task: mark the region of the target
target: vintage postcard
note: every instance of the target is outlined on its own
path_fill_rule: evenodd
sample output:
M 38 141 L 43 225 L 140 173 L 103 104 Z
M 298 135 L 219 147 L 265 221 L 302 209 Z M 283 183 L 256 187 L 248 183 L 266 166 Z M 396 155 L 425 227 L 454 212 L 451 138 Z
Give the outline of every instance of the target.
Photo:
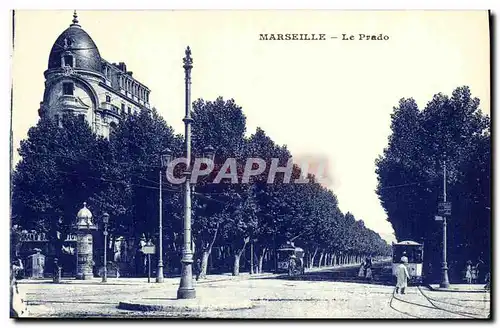
M 491 319 L 490 288 L 492 262 L 490 12 L 482 11 L 191 10 L 18 10 L 12 11 L 12 94 L 11 117 L 10 317 L 15 318 L 77 318 L 400 319 Z

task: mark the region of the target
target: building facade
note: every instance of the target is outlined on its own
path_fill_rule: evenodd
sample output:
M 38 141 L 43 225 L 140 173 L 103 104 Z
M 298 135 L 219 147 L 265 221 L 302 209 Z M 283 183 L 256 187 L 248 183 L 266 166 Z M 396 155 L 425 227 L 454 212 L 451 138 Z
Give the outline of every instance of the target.
M 59 121 L 66 114 L 78 115 L 82 120 L 86 120 L 95 133 L 107 138 L 112 130 L 116 128 L 122 118 L 128 115 L 138 112 L 143 109 L 150 109 L 149 99 L 150 91 L 148 87 L 134 78 L 132 72 L 128 71 L 125 63 L 110 63 L 102 58 L 96 45 L 90 36 L 82 29 L 75 11 L 71 25 L 59 35 L 54 44 L 49 55 L 48 68 L 44 73 L 45 79 L 45 89 L 39 112 L 40 117 L 50 117 Z

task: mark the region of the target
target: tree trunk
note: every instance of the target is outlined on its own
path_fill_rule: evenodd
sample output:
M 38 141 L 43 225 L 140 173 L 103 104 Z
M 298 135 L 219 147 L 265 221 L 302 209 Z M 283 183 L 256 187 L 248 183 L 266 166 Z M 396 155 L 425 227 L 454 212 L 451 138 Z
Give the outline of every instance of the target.
M 324 256 L 323 250 L 320 254 L 320 257 L 318 263 L 318 268 L 322 267 L 321 266 L 322 260 Z
M 313 268 L 314 266 L 314 260 L 316 255 L 318 251 L 318 248 L 316 248 L 312 256 L 310 263 L 310 268 Z
M 201 269 L 199 278 L 203 279 L 206 278 L 208 263 L 209 257 L 210 257 L 213 245 L 216 239 L 219 227 L 218 223 L 213 237 L 210 243 L 205 244 L 202 248 L 202 254 Z
M 203 279 L 206 278 L 208 263 L 210 252 L 209 250 L 204 250 L 202 251 L 201 268 L 199 278 L 199 279 Z
M 232 273 L 233 276 L 237 276 L 239 275 L 240 263 L 240 259 L 245 249 L 246 245 L 249 241 L 249 237 L 245 237 L 243 241 L 244 241 L 243 247 L 238 251 L 235 251 L 234 254 L 233 275 Z
M 263 261 L 265 256 L 268 249 L 269 248 L 264 247 L 264 249 L 263 247 L 260 255 L 259 253 L 258 264 L 258 273 L 262 273 L 263 271 Z

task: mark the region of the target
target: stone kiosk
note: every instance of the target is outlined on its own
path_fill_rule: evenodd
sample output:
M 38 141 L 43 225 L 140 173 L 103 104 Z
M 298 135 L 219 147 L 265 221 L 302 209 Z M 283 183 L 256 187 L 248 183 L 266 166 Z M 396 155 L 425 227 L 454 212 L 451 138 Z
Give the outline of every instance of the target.
M 32 279 L 44 278 L 45 259 L 46 257 L 45 255 L 41 254 L 41 249 L 35 248 L 34 250 L 36 253 L 29 256 L 27 261 L 26 268 L 28 273 L 28 277 Z
M 84 201 L 83 208 L 77 213 L 77 221 L 76 225 L 77 241 L 76 245 L 77 261 L 76 279 L 83 280 L 93 279 L 93 239 L 92 232 L 98 229 L 92 220 L 92 214 Z

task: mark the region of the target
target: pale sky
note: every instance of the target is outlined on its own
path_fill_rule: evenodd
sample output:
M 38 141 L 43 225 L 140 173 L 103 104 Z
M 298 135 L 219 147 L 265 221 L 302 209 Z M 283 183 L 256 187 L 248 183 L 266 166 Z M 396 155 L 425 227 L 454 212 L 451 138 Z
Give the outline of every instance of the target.
M 414 97 L 421 109 L 438 91 L 450 95 L 457 86 L 469 85 L 474 96 L 480 98 L 483 112 L 490 113 L 490 95 L 488 15 L 486 11 L 306 11 L 201 11 L 78 11 L 79 21 L 82 27 L 94 40 L 103 58 L 110 62 L 124 61 L 137 79 L 151 89 L 150 102 L 177 132 L 183 133 L 184 81 L 182 63 L 185 47 L 189 44 L 194 59 L 192 97 L 213 100 L 217 97 L 234 98 L 246 115 L 249 135 L 259 126 L 278 144 L 286 144 L 295 157 L 326 158 L 332 182 L 329 186 L 338 197 L 340 209 L 345 213 L 349 211 L 388 241 L 394 240 L 393 231 L 375 192 L 377 181 L 374 162 L 385 146 L 390 132 L 390 115 L 401 97 Z M 44 83 L 43 73 L 47 68 L 49 52 L 58 35 L 71 24 L 72 11 L 17 11 L 15 21 L 15 48 L 13 56 L 13 138 L 16 163 L 19 158 L 16 150 L 30 127 L 37 123 L 39 104 L 43 97 Z M 325 33 L 327 41 L 259 41 L 259 33 Z M 383 34 L 389 36 L 389 41 L 341 41 L 342 34 Z

